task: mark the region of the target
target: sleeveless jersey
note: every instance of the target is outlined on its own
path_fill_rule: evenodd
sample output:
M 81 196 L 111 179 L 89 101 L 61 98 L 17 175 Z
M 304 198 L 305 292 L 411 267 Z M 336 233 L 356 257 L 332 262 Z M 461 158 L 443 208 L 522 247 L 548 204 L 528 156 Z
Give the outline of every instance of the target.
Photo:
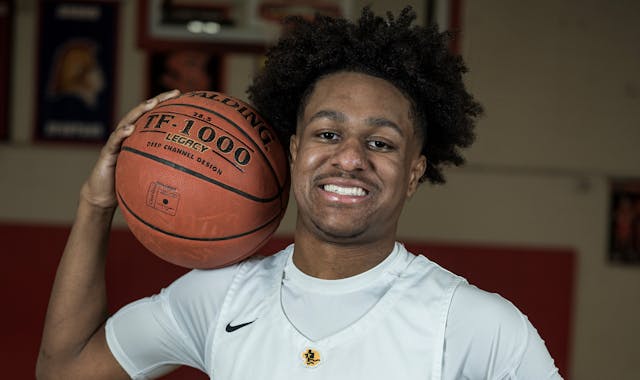
M 446 322 L 452 296 L 458 284 L 465 280 L 445 270 L 421 256 L 413 257 L 405 270 L 394 279 L 390 288 L 364 316 L 343 330 L 320 340 L 312 341 L 296 330 L 287 318 L 280 299 L 283 273 L 288 255 L 280 254 L 268 258 L 242 263 L 229 288 L 218 317 L 213 340 L 208 340 L 205 355 L 206 372 L 216 379 L 352 379 L 387 380 L 391 378 L 437 380 L 441 379 Z

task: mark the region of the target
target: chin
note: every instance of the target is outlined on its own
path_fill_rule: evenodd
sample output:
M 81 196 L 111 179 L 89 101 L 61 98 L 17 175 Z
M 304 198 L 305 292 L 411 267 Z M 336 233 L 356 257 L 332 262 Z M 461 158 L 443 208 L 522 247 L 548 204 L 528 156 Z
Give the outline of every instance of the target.
M 340 228 L 336 226 L 324 226 L 316 224 L 315 227 L 319 234 L 326 240 L 332 242 L 339 243 L 356 242 L 362 240 L 366 235 L 366 227 L 356 228 L 352 225 L 345 228 Z

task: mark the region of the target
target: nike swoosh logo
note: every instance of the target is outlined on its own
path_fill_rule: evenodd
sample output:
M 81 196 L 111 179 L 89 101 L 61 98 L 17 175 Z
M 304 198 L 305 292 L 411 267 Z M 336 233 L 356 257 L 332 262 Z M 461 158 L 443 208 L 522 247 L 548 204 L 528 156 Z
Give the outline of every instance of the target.
M 230 333 L 235 331 L 241 328 L 251 324 L 251 323 L 256 322 L 254 321 L 256 320 L 252 321 L 237 325 L 233 326 L 229 323 L 226 326 L 225 330 Z

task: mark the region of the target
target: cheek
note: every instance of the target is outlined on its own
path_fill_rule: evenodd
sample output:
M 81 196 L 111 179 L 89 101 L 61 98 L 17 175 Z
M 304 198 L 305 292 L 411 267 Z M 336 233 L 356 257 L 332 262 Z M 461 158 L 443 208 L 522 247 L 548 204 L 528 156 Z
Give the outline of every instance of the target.
M 312 187 L 314 178 L 322 172 L 324 163 L 328 162 L 328 155 L 326 152 L 327 149 L 315 149 L 312 147 L 306 147 L 302 146 L 297 152 L 296 162 L 291 164 L 291 172 L 292 190 L 297 201 L 309 195 Z
M 407 191 L 410 183 L 411 177 L 410 163 L 405 163 L 403 159 L 396 161 L 388 162 L 384 165 L 378 168 L 378 172 L 381 178 L 383 178 L 389 190 L 389 196 L 393 198 L 403 198 L 407 195 Z
M 377 168 L 377 170 L 383 177 L 391 179 L 399 185 L 406 180 L 408 170 L 407 169 L 408 165 L 403 158 L 398 157 L 397 159 L 391 159 L 379 162 Z
M 308 149 L 302 148 L 298 150 L 295 162 L 292 162 L 291 167 L 292 184 L 295 192 L 295 189 L 303 189 L 311 179 L 317 162 L 318 162 L 317 155 L 312 154 Z
M 319 168 L 323 163 L 327 162 L 329 155 L 327 148 L 321 149 L 310 147 L 304 147 L 304 146 L 299 149 L 294 169 L 300 172 L 305 172 Z

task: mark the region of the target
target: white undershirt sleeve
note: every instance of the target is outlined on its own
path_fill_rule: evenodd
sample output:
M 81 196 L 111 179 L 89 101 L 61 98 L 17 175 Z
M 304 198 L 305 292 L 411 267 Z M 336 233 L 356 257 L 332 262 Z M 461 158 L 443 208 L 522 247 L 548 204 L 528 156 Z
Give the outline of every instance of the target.
M 523 380 L 533 380 L 542 379 L 557 380 L 561 378 L 552 358 L 547 349 L 544 342 L 533 325 L 532 325 L 527 318 L 526 323 L 528 335 L 527 343 L 518 367 L 516 368 L 514 379 Z
M 124 307 L 108 319 L 106 326 L 107 343 L 115 358 L 133 379 L 148 379 L 158 377 L 180 365 L 186 365 L 205 371 L 208 365 L 207 342 L 211 341 L 218 313 L 232 279 L 236 272 L 237 265 L 216 270 L 194 270 L 180 278 L 156 295 L 136 301 Z
M 132 379 L 141 379 L 154 378 L 170 370 L 177 364 L 198 365 L 194 363 L 187 363 L 185 359 L 193 355 L 195 349 L 183 337 L 171 315 L 164 310 L 166 302 L 165 295 L 163 294 L 139 300 L 125 307 L 107 321 L 106 334 L 108 344 L 114 356 Z
M 486 292 L 468 284 L 461 284 L 454 293 L 447 321 L 445 336 L 444 379 L 482 379 L 505 380 L 556 380 L 561 378 L 547 349 L 537 332 L 525 316 L 511 303 L 497 294 Z

